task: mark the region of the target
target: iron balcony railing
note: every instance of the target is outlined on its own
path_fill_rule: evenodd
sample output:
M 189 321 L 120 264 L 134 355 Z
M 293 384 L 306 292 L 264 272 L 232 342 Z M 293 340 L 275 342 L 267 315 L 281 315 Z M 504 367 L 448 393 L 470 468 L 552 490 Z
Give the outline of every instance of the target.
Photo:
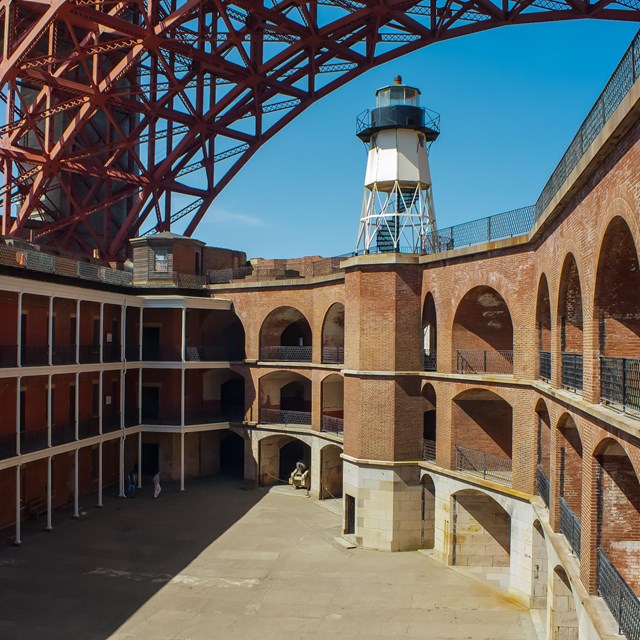
M 620 407 L 623 411 L 640 412 L 640 359 L 600 356 L 600 371 L 601 389 L 600 396 L 601 402 L 608 403 Z
M 243 355 L 242 348 L 236 348 L 226 345 L 187 345 L 185 351 L 185 359 L 188 361 L 229 361 L 244 360 Z
M 95 436 L 99 434 L 99 417 L 97 416 L 92 417 L 80 420 L 78 424 L 78 428 L 79 438 L 82 439 L 91 437 Z
M 311 425 L 311 413 L 302 411 L 269 409 L 264 408 L 260 410 L 260 422 L 266 424 L 280 424 L 303 425 Z
M 171 345 L 144 345 L 143 343 L 142 359 L 148 361 L 153 361 L 176 362 L 182 360 L 181 350 L 179 346 Z
M 0 345 L 0 367 L 15 367 L 17 364 L 17 349 L 15 344 L 13 345 Z
M 539 464 L 536 469 L 537 485 L 537 492 L 542 498 L 548 509 L 550 506 L 550 485 L 549 480 Z
M 52 353 L 52 363 L 55 365 L 75 364 L 77 349 L 75 344 L 68 344 L 64 345 L 54 345 Z
M 580 547 L 581 543 L 581 524 L 579 519 L 567 503 L 565 499 L 561 496 L 560 501 L 561 505 L 560 524 L 560 532 L 565 535 L 573 552 L 579 557 L 581 551 Z
M 312 362 L 312 346 L 263 346 L 261 349 L 261 360 L 268 361 L 284 361 L 307 362 Z
M 69 443 L 75 441 L 75 423 L 65 423 L 63 424 L 52 425 L 51 434 L 51 440 L 52 446 L 55 446 Z
M 424 353 L 424 371 L 437 371 L 437 354 L 435 351 L 429 354 Z
M 43 428 L 39 429 L 22 431 L 20 435 L 20 449 L 22 454 L 41 450 L 48 447 L 48 442 L 49 432 L 48 428 Z
M 629 586 L 602 549 L 598 547 L 597 586 L 597 594 L 602 597 L 618 624 L 618 633 L 625 636 L 629 640 L 640 640 L 640 600 Z
M 424 439 L 423 444 L 423 455 L 422 459 L 425 461 L 435 462 L 436 458 L 436 441 Z
M 107 433 L 119 430 L 121 426 L 120 412 L 107 415 L 103 415 L 102 420 L 102 432 Z
M 122 357 L 121 346 L 116 343 L 104 343 L 103 346 L 103 362 L 116 362 L 121 361 Z
M 539 378 L 548 382 L 551 380 L 551 352 L 539 351 Z
M 43 366 L 48 365 L 49 359 L 49 349 L 47 345 L 34 346 L 28 345 L 22 345 L 21 361 L 23 366 Z
M 344 420 L 343 418 L 325 415 L 323 415 L 322 418 L 321 431 L 326 432 L 342 434 L 344 430 Z
M 328 346 L 322 348 L 322 362 L 329 364 L 344 364 L 344 347 L 334 347 Z
M 8 435 L 0 437 L 0 459 L 4 459 L 14 457 L 16 454 L 16 435 Z
M 457 358 L 457 372 L 467 374 L 493 373 L 502 374 L 513 374 L 513 350 L 456 350 Z
M 218 413 L 202 412 L 188 413 L 185 417 L 185 424 L 190 425 L 229 422 L 242 422 L 244 411 L 242 407 L 237 407 L 235 408 L 230 408 Z
M 512 461 L 511 459 L 498 456 L 480 451 L 462 447 L 456 445 L 456 469 L 468 473 L 506 485 L 511 487 L 512 479 Z
M 125 411 L 125 427 L 130 427 L 137 426 L 140 422 L 139 412 L 138 408 L 133 408 L 135 409 L 130 409 Z
M 95 345 L 80 345 L 79 349 L 80 363 L 86 364 L 89 363 L 98 363 L 100 360 L 100 351 L 99 346 Z
M 565 388 L 579 392 L 583 390 L 583 355 L 576 353 L 562 352 L 562 384 Z
M 131 361 L 140 361 L 140 350 L 139 345 L 135 344 L 127 344 L 125 347 L 125 356 L 126 360 Z

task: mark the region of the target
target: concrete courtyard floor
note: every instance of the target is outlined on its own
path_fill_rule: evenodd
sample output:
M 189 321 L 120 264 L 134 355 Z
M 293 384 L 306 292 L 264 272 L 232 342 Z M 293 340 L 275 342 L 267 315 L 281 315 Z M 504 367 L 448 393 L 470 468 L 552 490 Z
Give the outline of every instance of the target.
M 491 590 L 418 552 L 388 553 L 344 548 L 335 542 L 340 523 L 337 513 L 285 487 L 246 491 L 235 481 L 207 479 L 187 483 L 187 491 L 180 495 L 173 486 L 165 486 L 159 500 L 152 500 L 150 486 L 131 500 L 108 499 L 101 511 L 83 499 L 84 513 L 80 520 L 72 520 L 67 513 L 56 514 L 53 533 L 42 532 L 42 520 L 25 526 L 22 547 L 0 546 L 0 637 L 4 640 L 185 640 L 317 638 L 396 638 L 526 640 L 537 638 L 528 613 Z

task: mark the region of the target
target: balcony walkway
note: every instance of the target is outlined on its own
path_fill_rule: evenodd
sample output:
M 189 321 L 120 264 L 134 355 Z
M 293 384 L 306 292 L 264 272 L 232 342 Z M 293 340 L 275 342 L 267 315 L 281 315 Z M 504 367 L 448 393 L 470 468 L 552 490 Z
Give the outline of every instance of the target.
M 387 553 L 343 548 L 334 542 L 340 527 L 338 515 L 293 491 L 240 490 L 240 482 L 206 479 L 189 482 L 185 493 L 179 494 L 175 485 L 165 484 L 158 500 L 152 500 L 149 483 L 133 500 L 107 500 L 102 511 L 89 506 L 94 499 L 82 498 L 86 513 L 78 522 L 59 514 L 51 535 L 25 526 L 22 548 L 0 547 L 0 576 L 4 587 L 0 601 L 0 637 L 15 640 L 42 638 L 49 640 L 134 640 L 291 639 L 466 638 L 500 640 L 532 640 L 536 638 L 528 613 L 481 585 L 417 552 Z

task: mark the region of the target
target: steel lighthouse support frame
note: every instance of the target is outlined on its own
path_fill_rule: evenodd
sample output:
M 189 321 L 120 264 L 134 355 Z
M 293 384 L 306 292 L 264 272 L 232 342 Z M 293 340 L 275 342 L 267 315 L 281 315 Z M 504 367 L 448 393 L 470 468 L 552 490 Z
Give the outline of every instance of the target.
M 0 0 L 1 57 L 0 62 L 0 96 L 6 105 L 0 109 L 0 191 L 2 234 L 33 239 L 61 249 L 99 254 L 107 260 L 122 260 L 128 253 L 128 239 L 140 233 L 168 230 L 178 219 L 187 219 L 186 234 L 191 235 L 216 196 L 259 148 L 309 105 L 372 67 L 437 41 L 509 24 L 585 18 L 640 21 L 639 0 L 323 0 L 319 2 L 289 0 Z

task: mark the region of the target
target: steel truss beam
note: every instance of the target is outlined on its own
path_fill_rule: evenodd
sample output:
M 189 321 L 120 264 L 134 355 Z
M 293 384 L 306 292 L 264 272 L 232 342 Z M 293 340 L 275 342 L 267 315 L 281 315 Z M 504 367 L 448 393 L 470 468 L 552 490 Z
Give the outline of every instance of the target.
M 0 122 L 2 233 L 47 243 L 57 248 L 89 253 L 96 249 L 106 260 L 122 260 L 128 253 L 128 239 L 140 233 L 168 230 L 177 219 L 188 218 L 187 235 L 192 234 L 214 199 L 259 148 L 312 103 L 369 69 L 436 41 L 510 24 L 586 18 L 640 21 L 640 0 L 262 0 L 0 0 L 0 26 L 3 46 L 0 62 L 0 94 L 6 106 Z

